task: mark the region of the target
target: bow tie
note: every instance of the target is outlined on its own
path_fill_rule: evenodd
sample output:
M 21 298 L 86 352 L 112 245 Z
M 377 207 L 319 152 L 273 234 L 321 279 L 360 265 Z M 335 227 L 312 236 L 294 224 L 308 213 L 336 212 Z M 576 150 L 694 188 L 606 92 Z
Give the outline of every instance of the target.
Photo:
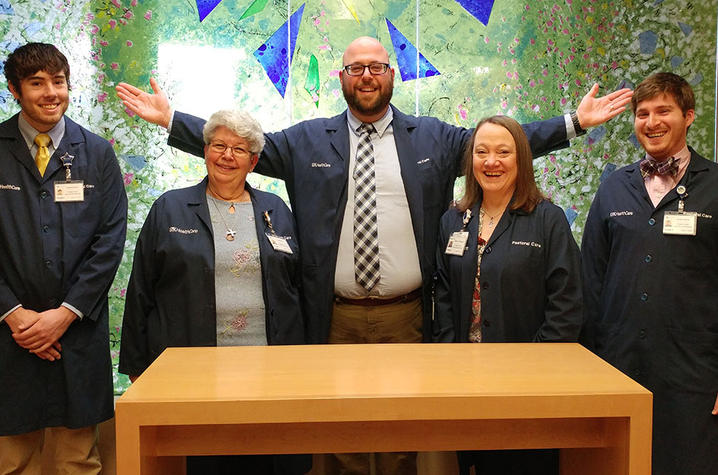
M 644 179 L 649 176 L 656 175 L 669 175 L 673 177 L 677 175 L 679 167 L 679 157 L 672 157 L 662 161 L 659 161 L 651 157 L 648 157 L 640 162 L 640 168 L 642 176 Z

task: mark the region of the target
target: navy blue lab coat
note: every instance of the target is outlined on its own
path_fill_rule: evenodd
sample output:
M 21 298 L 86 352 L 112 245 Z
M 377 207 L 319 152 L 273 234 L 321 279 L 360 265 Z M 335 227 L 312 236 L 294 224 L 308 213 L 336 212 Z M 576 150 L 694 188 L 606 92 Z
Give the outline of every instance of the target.
M 480 274 L 482 317 L 482 342 L 556 342 L 577 341 L 583 317 L 580 277 L 580 254 L 563 211 L 548 201 L 542 201 L 530 214 L 520 210 L 506 210 L 500 219 L 484 250 Z M 450 235 L 462 228 L 463 213 L 451 208 L 441 219 L 437 255 L 436 314 L 434 333 L 434 340 L 438 342 L 467 342 L 472 318 L 471 306 L 477 269 L 477 246 L 479 202 L 472 209 L 472 217 L 467 226 L 469 236 L 463 257 L 444 253 Z
M 296 220 L 302 251 L 302 277 L 305 298 L 303 302 L 308 326 L 307 338 L 310 343 L 324 343 L 328 340 L 334 297 L 334 282 L 340 232 L 346 204 L 350 154 L 347 116 L 345 112 L 334 117 L 303 121 L 280 132 L 265 134 L 266 143 L 255 172 L 284 180 Z M 450 125 L 434 118 L 408 116 L 393 107 L 393 130 L 419 258 L 422 276 L 423 327 L 424 341 L 431 341 L 432 283 L 435 266 L 435 250 L 439 220 L 452 198 L 455 178 L 460 174 L 464 149 L 473 131 Z M 535 157 L 568 145 L 564 117 L 524 125 Z M 205 120 L 175 112 L 168 144 L 198 156 L 203 156 L 202 128 Z
M 216 346 L 216 323 L 214 266 L 215 262 L 213 232 L 206 195 L 207 177 L 195 186 L 166 192 L 153 205 L 137 240 L 132 273 L 128 287 L 123 324 L 119 371 L 131 375 L 140 375 L 166 347 Z M 275 195 L 253 189 L 247 184 L 253 206 L 256 230 L 259 244 L 263 295 L 265 308 L 267 339 L 269 344 L 301 344 L 305 342 L 299 291 L 300 281 L 299 252 L 292 214 L 282 200 Z M 273 228 L 278 235 L 287 237 L 293 254 L 275 251 L 265 234 L 270 232 L 263 215 L 266 210 L 269 214 Z
M 23 349 L 12 339 L 10 327 L 4 322 L 0 326 L 0 435 L 20 434 L 51 426 L 78 428 L 92 425 L 113 417 L 113 389 L 109 343 L 108 302 L 107 295 L 123 253 L 126 229 L 127 201 L 120 169 L 110 144 L 65 117 L 66 130 L 47 167 L 44 177 L 40 175 L 18 127 L 18 114 L 0 124 L 0 289 L 0 316 L 17 305 L 39 312 L 55 308 L 65 301 L 82 312 L 85 318 L 73 322 L 61 338 L 62 356 L 59 361 L 45 361 Z M 84 202 L 55 203 L 53 182 L 66 179 L 59 158 L 67 152 L 74 157 L 71 179 L 84 181 Z
M 718 473 L 718 416 L 710 415 L 718 392 L 718 166 L 691 150 L 691 160 L 679 184 L 686 187 L 685 210 L 699 213 L 696 236 L 663 235 L 664 212 L 677 210 L 679 198 L 675 189 L 669 192 L 655 208 L 651 202 L 637 162 L 613 172 L 600 186 L 591 207 L 584 230 L 582 245 L 585 310 L 585 326 L 581 341 L 600 356 L 654 393 L 653 446 L 653 473 L 657 475 L 713 475 Z

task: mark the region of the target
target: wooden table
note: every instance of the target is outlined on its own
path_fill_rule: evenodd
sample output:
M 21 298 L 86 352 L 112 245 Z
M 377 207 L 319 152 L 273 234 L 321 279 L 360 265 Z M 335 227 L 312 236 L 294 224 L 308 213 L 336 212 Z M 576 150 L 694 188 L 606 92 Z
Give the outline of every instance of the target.
M 168 348 L 116 403 L 117 465 L 119 475 L 182 473 L 184 455 L 409 451 L 516 448 L 561 448 L 562 474 L 650 475 L 652 394 L 578 344 L 413 344 L 195 348 Z

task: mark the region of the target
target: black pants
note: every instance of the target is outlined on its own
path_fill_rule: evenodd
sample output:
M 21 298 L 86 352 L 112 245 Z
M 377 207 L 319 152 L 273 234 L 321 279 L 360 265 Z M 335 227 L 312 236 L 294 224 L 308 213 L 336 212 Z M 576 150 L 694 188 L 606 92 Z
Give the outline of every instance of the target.
M 477 475 L 559 475 L 559 452 L 556 448 L 548 450 L 501 450 L 479 451 L 465 451 L 457 452 L 461 475 L 468 475 L 471 465 L 475 466 Z
M 193 456 L 187 457 L 187 475 L 303 475 L 312 468 L 311 455 L 230 455 L 228 456 Z

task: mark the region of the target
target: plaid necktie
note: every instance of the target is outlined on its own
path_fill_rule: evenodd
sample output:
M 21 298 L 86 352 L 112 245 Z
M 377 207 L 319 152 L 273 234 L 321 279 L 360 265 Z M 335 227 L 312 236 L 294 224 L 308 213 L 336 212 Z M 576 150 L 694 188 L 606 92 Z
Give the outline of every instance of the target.
M 43 176 L 50 159 L 50 156 L 48 146 L 51 140 L 48 134 L 41 133 L 37 135 L 34 140 L 35 144 L 37 144 L 38 148 L 35 158 L 36 167 L 37 166 L 41 176 Z
M 356 130 L 360 134 L 353 175 L 355 182 L 354 227 L 354 248 L 355 280 L 367 290 L 371 290 L 378 281 L 380 276 L 377 216 L 374 159 L 373 148 L 370 136 L 374 129 L 373 124 L 363 124 Z
M 639 165 L 643 179 L 652 175 L 669 175 L 673 177 L 677 175 L 679 167 L 679 157 L 672 157 L 662 161 L 659 161 L 651 157 L 648 157 L 641 161 Z

